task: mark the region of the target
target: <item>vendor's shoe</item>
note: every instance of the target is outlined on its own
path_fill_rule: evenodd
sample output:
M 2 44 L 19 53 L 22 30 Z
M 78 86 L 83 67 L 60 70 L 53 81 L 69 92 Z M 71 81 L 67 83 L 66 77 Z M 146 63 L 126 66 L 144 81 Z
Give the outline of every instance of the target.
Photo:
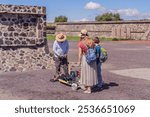
M 54 78 L 49 80 L 52 82 L 57 82 L 58 81 L 58 77 L 54 76 Z
M 59 80 L 57 79 L 50 79 L 51 82 L 57 82 Z

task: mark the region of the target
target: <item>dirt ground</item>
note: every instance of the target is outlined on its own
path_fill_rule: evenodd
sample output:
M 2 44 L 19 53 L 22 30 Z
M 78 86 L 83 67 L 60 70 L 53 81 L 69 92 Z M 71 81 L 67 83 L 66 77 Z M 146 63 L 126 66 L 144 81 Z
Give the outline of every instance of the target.
M 14 100 L 21 100 L 25 99 L 30 100 L 68 100 L 88 100 L 86 99 L 93 100 L 119 100 L 123 99 L 136 100 L 134 99 L 141 100 L 150 100 L 150 62 L 149 60 L 150 56 L 149 51 L 150 53 L 150 41 L 115 41 L 111 42 L 102 42 L 102 45 L 108 50 L 109 58 L 107 62 L 103 64 L 102 69 L 103 75 L 103 79 L 105 84 L 102 90 L 96 90 L 94 89 L 92 94 L 84 94 L 82 90 L 80 89 L 76 91 L 72 91 L 70 87 L 65 85 L 58 82 L 53 83 L 48 81 L 52 78 L 54 71 L 54 66 L 52 70 L 43 70 L 23 72 L 14 72 L 0 73 L 0 100 L 8 100 L 6 99 Z M 77 62 L 78 55 L 77 42 L 72 41 L 70 42 L 69 61 L 72 62 Z M 53 41 L 49 41 L 50 52 L 52 47 Z

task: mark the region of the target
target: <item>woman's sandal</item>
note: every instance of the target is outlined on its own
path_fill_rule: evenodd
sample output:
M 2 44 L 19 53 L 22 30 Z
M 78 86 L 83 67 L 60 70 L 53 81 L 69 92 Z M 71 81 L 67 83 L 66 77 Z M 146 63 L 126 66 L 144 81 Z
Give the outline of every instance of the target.
M 85 90 L 84 93 L 89 94 L 92 92 L 88 90 Z
M 80 88 L 84 91 L 88 89 L 83 85 L 80 85 Z

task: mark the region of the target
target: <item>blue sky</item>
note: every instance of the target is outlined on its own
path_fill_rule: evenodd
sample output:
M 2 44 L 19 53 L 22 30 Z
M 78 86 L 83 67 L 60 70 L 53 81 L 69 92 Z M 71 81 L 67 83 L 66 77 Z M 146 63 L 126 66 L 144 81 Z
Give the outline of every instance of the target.
M 56 16 L 63 15 L 67 16 L 69 21 L 93 21 L 95 18 L 95 16 L 108 12 L 119 13 L 123 19 L 129 19 L 127 20 L 134 19 L 150 19 L 150 0 L 0 0 L 0 4 L 7 4 L 26 5 L 46 6 L 47 10 L 47 20 L 52 22 Z

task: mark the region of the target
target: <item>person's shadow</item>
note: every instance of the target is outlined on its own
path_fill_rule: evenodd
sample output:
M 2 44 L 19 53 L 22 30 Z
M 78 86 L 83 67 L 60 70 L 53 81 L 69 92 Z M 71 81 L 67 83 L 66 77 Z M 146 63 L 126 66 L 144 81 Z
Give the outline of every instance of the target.
M 99 92 L 100 91 L 109 89 L 111 87 L 115 87 L 120 85 L 114 82 L 109 82 L 111 83 L 104 83 L 102 87 L 100 88 L 96 86 L 95 85 L 92 89 L 92 92 Z

